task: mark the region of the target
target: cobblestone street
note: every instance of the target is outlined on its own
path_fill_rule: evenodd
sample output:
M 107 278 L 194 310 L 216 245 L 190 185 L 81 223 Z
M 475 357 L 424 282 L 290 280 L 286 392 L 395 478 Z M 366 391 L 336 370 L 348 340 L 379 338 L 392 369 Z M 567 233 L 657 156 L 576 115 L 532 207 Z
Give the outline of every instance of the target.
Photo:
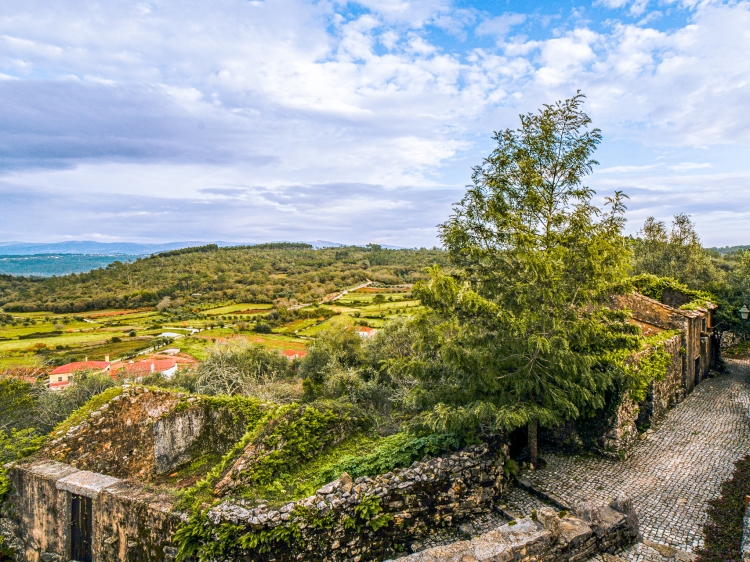
M 643 562 L 661 562 L 669 560 L 692 560 L 691 553 L 702 544 L 702 528 L 706 520 L 706 502 L 719 494 L 721 483 L 730 477 L 736 460 L 750 453 L 750 421 L 747 416 L 750 403 L 750 362 L 726 361 L 730 372 L 704 381 L 682 403 L 678 405 L 642 440 L 638 441 L 627 461 L 616 461 L 594 456 L 584 458 L 546 454 L 547 467 L 535 472 L 526 472 L 521 477 L 535 489 L 570 504 L 585 502 L 605 504 L 619 494 L 631 497 L 639 514 L 643 541 L 617 557 L 595 558 L 606 562 L 620 559 Z M 530 505 L 525 494 L 517 492 L 507 498 L 508 508 L 523 513 Z

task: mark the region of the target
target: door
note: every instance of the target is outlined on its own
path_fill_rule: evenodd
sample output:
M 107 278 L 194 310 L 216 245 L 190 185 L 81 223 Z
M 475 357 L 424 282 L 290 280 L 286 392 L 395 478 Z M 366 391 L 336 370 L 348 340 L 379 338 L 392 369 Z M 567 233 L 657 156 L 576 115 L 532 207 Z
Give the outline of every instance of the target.
M 91 498 L 72 494 L 71 517 L 71 560 L 78 562 L 92 562 L 92 502 Z
M 699 357 L 695 359 L 695 385 L 699 384 L 702 379 L 701 365 L 701 361 L 700 357 Z

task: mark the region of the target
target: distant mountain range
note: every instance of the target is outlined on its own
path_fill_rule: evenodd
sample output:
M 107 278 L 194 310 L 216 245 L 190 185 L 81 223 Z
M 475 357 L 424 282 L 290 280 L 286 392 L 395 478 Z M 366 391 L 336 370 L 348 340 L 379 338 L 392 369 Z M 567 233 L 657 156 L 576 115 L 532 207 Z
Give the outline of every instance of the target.
M 187 241 L 158 244 L 149 244 L 118 242 L 109 243 L 92 241 L 66 241 L 55 243 L 0 242 L 0 255 L 9 256 L 22 256 L 52 254 L 120 255 L 144 255 L 213 243 L 223 247 L 242 245 L 253 245 L 253 243 L 241 242 L 225 242 Z M 315 248 L 340 247 L 346 244 L 321 240 L 307 242 Z M 400 249 L 399 247 L 385 245 L 381 246 L 387 249 Z

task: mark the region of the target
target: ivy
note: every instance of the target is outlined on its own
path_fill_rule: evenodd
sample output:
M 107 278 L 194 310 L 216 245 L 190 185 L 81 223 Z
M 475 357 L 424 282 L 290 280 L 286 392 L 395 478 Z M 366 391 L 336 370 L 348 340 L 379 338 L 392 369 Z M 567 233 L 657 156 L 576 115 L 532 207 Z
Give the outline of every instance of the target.
M 368 525 L 376 532 L 380 529 L 388 525 L 393 519 L 393 515 L 382 513 L 383 509 L 379 497 L 373 495 L 369 495 L 364 497 L 361 501 L 355 508 L 355 512 L 359 520 L 364 524 Z
M 625 371 L 628 377 L 630 396 L 635 403 L 639 403 L 646 399 L 649 386 L 652 381 L 664 381 L 672 358 L 663 348 L 663 346 L 655 346 L 651 350 L 640 356 L 633 362 L 626 364 Z

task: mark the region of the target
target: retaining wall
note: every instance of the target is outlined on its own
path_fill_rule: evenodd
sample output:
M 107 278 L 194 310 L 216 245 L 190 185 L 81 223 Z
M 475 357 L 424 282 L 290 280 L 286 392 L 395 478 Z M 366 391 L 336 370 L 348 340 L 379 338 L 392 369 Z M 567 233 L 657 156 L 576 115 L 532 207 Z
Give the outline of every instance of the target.
M 638 521 L 629 500 L 618 500 L 609 505 L 596 508 L 583 507 L 573 515 L 557 512 L 550 508 L 541 508 L 535 514 L 501 526 L 476 538 L 430 549 L 399 559 L 400 562 L 583 562 L 598 554 L 612 553 L 634 542 L 638 535 Z

